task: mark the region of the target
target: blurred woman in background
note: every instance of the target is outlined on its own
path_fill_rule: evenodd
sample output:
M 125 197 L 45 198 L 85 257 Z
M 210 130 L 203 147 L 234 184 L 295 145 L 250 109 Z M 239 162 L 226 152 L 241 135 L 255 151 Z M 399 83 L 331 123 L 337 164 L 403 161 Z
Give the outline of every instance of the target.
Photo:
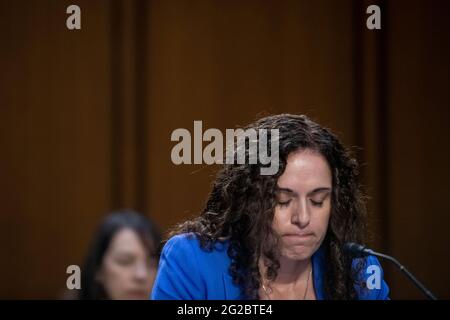
M 141 214 L 127 210 L 113 213 L 107 216 L 100 225 L 95 235 L 82 271 L 81 286 L 79 299 L 148 299 L 156 273 L 159 259 L 157 253 L 160 240 L 160 235 L 154 223 Z

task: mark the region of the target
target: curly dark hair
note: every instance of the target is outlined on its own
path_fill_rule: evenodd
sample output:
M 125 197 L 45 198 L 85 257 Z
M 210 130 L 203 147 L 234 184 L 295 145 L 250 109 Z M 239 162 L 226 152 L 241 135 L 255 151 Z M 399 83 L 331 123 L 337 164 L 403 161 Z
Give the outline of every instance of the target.
M 279 129 L 279 161 L 280 165 L 277 175 L 260 175 L 261 164 L 225 164 L 218 173 L 205 207 L 200 216 L 177 225 L 168 236 L 184 233 L 192 233 L 198 238 L 203 249 L 211 250 L 217 241 L 229 241 L 228 254 L 231 260 L 229 271 L 235 283 L 240 286 L 243 296 L 249 299 L 258 299 L 258 292 L 262 281 L 258 261 L 263 256 L 267 270 L 265 276 L 270 280 L 275 280 L 279 266 L 278 238 L 272 228 L 276 199 L 277 181 L 286 168 L 288 155 L 298 150 L 309 149 L 318 152 L 325 157 L 332 172 L 332 184 L 331 211 L 328 229 L 322 244 L 326 261 L 324 285 L 326 299 L 357 299 L 357 294 L 354 286 L 357 279 L 357 274 L 363 266 L 352 268 L 352 260 L 343 252 L 343 243 L 348 242 L 364 243 L 366 231 L 366 216 L 365 199 L 357 180 L 358 168 L 356 161 L 333 133 L 303 115 L 280 114 L 259 119 L 245 128 L 263 129 Z M 245 149 L 248 157 L 248 142 Z

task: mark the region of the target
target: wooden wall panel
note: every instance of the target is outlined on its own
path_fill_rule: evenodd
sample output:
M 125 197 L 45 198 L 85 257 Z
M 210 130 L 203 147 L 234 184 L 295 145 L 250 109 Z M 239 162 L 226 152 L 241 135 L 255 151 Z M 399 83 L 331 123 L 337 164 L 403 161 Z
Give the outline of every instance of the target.
M 388 226 L 389 248 L 391 253 L 396 256 L 433 290 L 439 298 L 450 297 L 450 234 L 448 230 L 450 223 L 450 206 L 447 200 L 450 193 L 449 146 L 450 128 L 448 124 L 450 117 L 450 65 L 448 61 L 450 54 L 450 43 L 448 39 L 450 28 L 450 22 L 447 15 L 450 3 L 443 1 L 430 2 L 422 1 L 408 2 L 407 11 L 404 5 L 393 1 L 389 6 L 388 69 L 388 112 L 389 144 L 388 148 L 389 206 Z M 390 278 L 397 298 L 420 298 L 424 296 L 400 274 L 396 272 L 396 276 Z
M 2 1 L 0 5 L 1 77 L 0 89 L 1 103 L 0 130 L 1 144 L 0 189 L 2 206 L 0 215 L 2 229 L 0 243 L 7 248 L 0 261 L 2 279 L 0 298 L 56 298 L 65 285 L 66 267 L 71 264 L 79 264 L 84 254 L 94 226 L 103 213 L 110 209 L 111 160 L 110 153 L 110 63 L 108 1 L 78 1 L 82 9 L 82 31 L 69 31 L 65 26 L 67 1 Z
M 204 165 L 176 166 L 171 161 L 171 132 L 179 127 L 193 131 L 193 120 L 202 120 L 205 128 L 227 129 L 246 124 L 262 114 L 287 112 L 305 113 L 337 132 L 346 144 L 352 146 L 362 164 L 362 178 L 369 196 L 374 248 L 395 255 L 441 297 L 450 297 L 447 271 L 450 266 L 447 195 L 449 190 L 448 161 L 449 57 L 447 2 L 441 1 L 434 5 L 421 1 L 374 1 L 382 6 L 382 31 L 368 31 L 365 27 L 365 9 L 372 1 L 168 1 L 118 0 L 76 1 L 82 10 L 82 31 L 70 31 L 65 28 L 65 10 L 71 1 L 2 1 L 0 5 L 0 216 L 0 241 L 4 250 L 0 263 L 2 278 L 0 298 L 57 298 L 64 287 L 66 265 L 81 263 L 95 226 L 106 212 L 123 207 L 133 208 L 153 217 L 163 230 L 201 210 L 217 167 Z M 420 294 L 395 269 L 385 267 L 394 298 L 421 298 Z
M 204 204 L 213 178 L 214 169 L 203 165 L 177 166 L 170 161 L 171 148 L 176 144 L 170 141 L 171 132 L 178 128 L 186 128 L 193 132 L 193 120 L 202 120 L 204 128 L 234 128 L 238 125 L 244 125 L 263 113 L 305 113 L 338 131 L 345 142 L 353 145 L 354 139 L 353 132 L 352 43 L 352 19 L 351 2 L 336 3 L 332 1 L 310 2 L 291 1 L 282 3 L 271 1 L 222 2 L 198 1 L 194 3 L 153 1 L 150 7 L 148 43 L 150 60 L 148 68 L 149 80 L 148 100 L 150 108 L 148 117 L 149 169 L 147 178 L 149 182 L 148 199 L 148 210 L 166 227 L 191 215 L 197 214 Z

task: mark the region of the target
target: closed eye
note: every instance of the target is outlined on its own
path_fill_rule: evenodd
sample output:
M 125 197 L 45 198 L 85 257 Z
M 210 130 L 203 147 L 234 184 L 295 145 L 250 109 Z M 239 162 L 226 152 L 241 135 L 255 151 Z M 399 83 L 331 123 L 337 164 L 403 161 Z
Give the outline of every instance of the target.
M 291 201 L 293 199 L 290 199 L 286 201 L 280 201 L 279 200 L 278 205 L 280 205 L 280 207 L 287 207 Z
M 127 259 L 127 258 L 125 259 L 118 259 L 117 262 L 119 265 L 124 266 L 128 266 L 132 264 L 133 262 L 133 260 L 131 259 Z
M 311 199 L 311 204 L 312 202 L 313 206 L 319 207 L 322 207 L 323 203 L 323 201 L 319 202 L 315 201 Z

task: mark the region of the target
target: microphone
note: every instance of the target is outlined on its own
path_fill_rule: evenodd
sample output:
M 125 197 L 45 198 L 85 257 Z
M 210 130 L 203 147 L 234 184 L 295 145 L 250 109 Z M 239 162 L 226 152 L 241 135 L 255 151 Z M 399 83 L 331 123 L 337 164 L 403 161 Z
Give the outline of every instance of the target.
M 357 258 L 361 258 L 370 255 L 376 256 L 387 260 L 391 262 L 399 268 L 422 292 L 426 295 L 428 299 L 437 300 L 437 298 L 410 272 L 397 260 L 391 256 L 376 252 L 370 249 L 363 245 L 352 242 L 346 242 L 343 247 L 344 251 L 350 255 Z
M 349 242 L 344 244 L 344 251 L 348 253 L 352 256 L 355 257 L 360 258 L 364 257 L 368 255 L 372 255 L 375 253 L 370 249 L 362 245 L 353 242 Z

